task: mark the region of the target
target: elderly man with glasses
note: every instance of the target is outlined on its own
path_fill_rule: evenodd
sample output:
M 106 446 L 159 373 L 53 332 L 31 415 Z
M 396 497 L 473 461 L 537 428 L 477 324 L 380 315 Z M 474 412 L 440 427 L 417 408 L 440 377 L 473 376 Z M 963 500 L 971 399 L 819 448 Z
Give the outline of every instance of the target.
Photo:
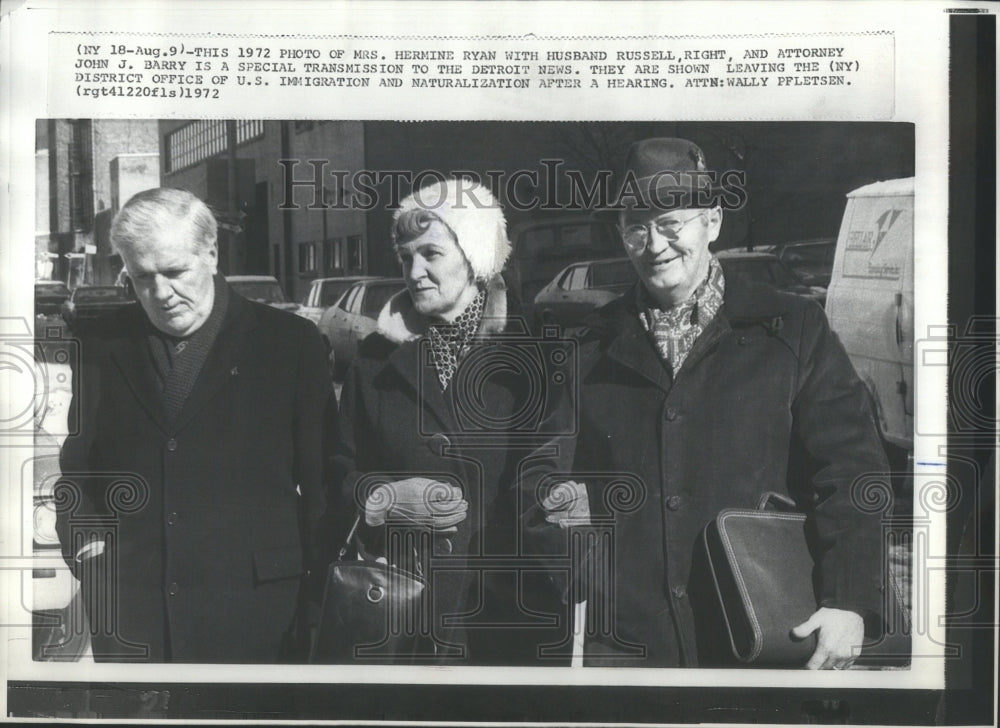
M 589 577 L 585 665 L 669 667 L 731 664 L 715 595 L 708 589 L 698 547 L 705 526 L 722 508 L 754 508 L 764 492 L 775 491 L 792 497 L 805 512 L 816 544 L 816 611 L 792 630 L 796 639 L 816 639 L 809 669 L 842 669 L 852 664 L 868 627 L 881 626 L 880 525 L 852 503 L 852 487 L 860 475 L 888 471 L 869 397 L 821 309 L 815 302 L 726 276 L 708 247 L 719 237 L 725 203 L 740 200 L 743 190 L 724 189 L 716 182 L 727 177 L 707 170 L 701 149 L 685 139 L 640 140 L 630 149 L 619 188 L 617 215 L 625 249 L 640 278 L 635 288 L 590 316 L 580 338 L 579 377 L 572 388 L 572 411 L 579 419 L 575 437 L 559 442 L 558 457 L 526 469 L 525 533 L 535 549 L 564 548 L 568 525 L 611 523 L 610 536 L 585 552 L 583 572 Z

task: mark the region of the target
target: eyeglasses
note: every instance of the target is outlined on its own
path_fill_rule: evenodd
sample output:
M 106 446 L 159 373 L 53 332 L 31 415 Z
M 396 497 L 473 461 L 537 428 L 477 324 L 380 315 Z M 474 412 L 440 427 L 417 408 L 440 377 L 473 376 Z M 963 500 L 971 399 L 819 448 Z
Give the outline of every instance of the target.
M 634 252 L 642 252 L 648 245 L 651 238 L 651 226 L 655 227 L 657 233 L 672 242 L 678 239 L 683 228 L 693 221 L 704 216 L 704 210 L 691 217 L 684 220 L 662 216 L 647 223 L 630 225 L 622 230 L 622 235 L 625 245 Z

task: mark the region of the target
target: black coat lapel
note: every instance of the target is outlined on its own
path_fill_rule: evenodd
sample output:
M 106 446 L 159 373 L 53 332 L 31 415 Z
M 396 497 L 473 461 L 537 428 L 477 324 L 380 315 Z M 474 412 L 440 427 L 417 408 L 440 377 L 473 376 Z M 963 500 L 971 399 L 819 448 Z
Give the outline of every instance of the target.
M 423 338 L 399 345 L 389 356 L 388 363 L 394 373 L 403 381 L 413 397 L 419 411 L 418 416 L 421 420 L 422 429 L 450 432 L 455 430 L 456 424 L 448 401 L 449 391 L 442 392 L 430 354 L 430 350 Z
M 113 340 L 110 345 L 112 358 L 135 397 L 160 429 L 165 433 L 169 431 L 158 383 L 144 330 L 142 326 L 134 326 L 135 330 L 127 332 L 125 336 Z
M 251 340 L 250 333 L 256 326 L 256 316 L 252 305 L 241 297 L 231 292 L 224 322 L 194 385 L 172 427 L 174 432 L 179 432 L 238 374 L 238 366 Z

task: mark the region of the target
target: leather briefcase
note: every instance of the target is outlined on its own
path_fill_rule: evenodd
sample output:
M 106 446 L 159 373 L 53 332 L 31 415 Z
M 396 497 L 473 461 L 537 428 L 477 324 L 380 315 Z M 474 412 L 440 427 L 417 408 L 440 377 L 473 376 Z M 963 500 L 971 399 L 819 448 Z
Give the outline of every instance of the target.
M 425 622 L 427 607 L 423 604 L 427 585 L 420 576 L 386 563 L 366 559 L 344 560 L 359 524 L 360 516 L 355 522 L 336 560 L 328 569 L 319 623 L 310 654 L 310 662 L 323 664 L 394 663 L 408 663 L 427 649 Z
M 758 509 L 726 509 L 710 522 L 703 533 L 711 580 L 720 603 L 725 630 L 734 656 L 741 662 L 763 667 L 803 667 L 816 648 L 815 634 L 804 640 L 792 638 L 791 629 L 809 618 L 817 609 L 814 581 L 814 566 L 805 529 L 806 516 L 801 513 L 764 510 L 770 501 L 777 500 L 795 506 L 788 498 L 769 492 L 761 500 Z M 890 609 L 888 621 L 894 633 L 880 636 L 877 642 L 867 641 L 856 661 L 857 665 L 897 665 L 909 661 L 910 619 L 901 603 L 901 588 L 891 570 L 887 577 Z

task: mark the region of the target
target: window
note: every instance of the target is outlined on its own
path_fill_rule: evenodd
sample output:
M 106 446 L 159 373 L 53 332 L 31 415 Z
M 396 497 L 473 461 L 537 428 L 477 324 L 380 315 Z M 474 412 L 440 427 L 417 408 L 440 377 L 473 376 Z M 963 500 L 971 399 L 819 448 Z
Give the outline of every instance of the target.
M 340 271 L 344 271 L 345 268 L 344 261 L 345 256 L 344 251 L 344 240 L 341 238 L 335 238 L 326 242 L 326 260 L 327 270 L 331 272 Z
M 166 134 L 164 141 L 166 152 L 166 172 L 174 172 L 226 151 L 227 147 L 226 120 L 198 120 L 193 121 Z M 264 122 L 260 120 L 238 120 L 236 124 L 236 144 L 240 145 L 264 136 Z
M 303 243 L 299 245 L 298 273 L 304 273 L 311 272 L 317 270 L 317 245 L 314 243 Z
M 347 237 L 348 268 L 352 270 L 359 271 L 364 270 L 363 241 L 362 236 L 356 235 Z

